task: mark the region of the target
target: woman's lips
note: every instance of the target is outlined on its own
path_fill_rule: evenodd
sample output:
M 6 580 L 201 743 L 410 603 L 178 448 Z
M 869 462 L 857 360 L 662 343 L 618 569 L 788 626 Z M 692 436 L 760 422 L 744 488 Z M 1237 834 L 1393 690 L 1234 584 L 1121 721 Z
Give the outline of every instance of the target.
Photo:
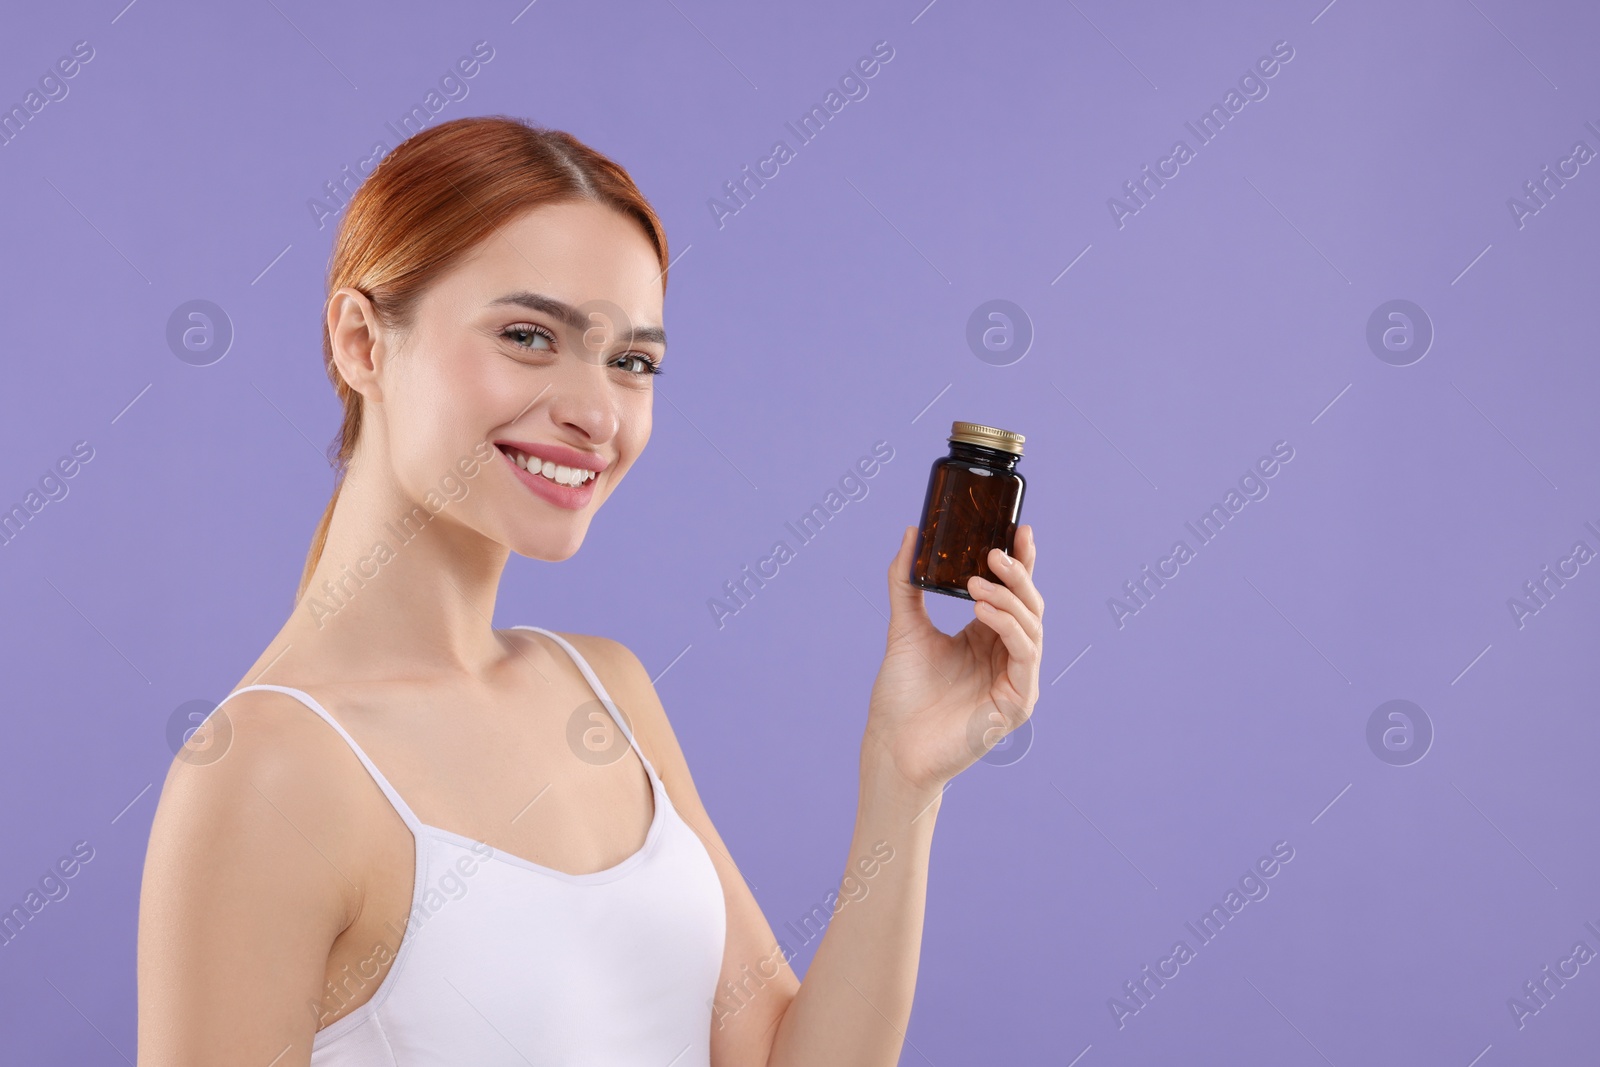
M 570 510 L 577 510 L 586 506 L 592 498 L 599 473 L 579 486 L 569 486 L 558 483 L 539 474 L 534 474 L 520 467 L 504 449 L 500 449 L 501 454 L 515 476 L 532 492 L 555 506 Z

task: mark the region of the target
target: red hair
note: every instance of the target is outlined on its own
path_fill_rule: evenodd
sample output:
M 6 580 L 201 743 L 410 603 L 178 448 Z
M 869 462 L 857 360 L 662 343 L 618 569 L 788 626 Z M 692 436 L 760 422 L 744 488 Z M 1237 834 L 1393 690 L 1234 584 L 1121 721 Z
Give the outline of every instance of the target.
M 418 132 L 389 153 L 353 194 L 336 234 L 326 285 L 328 297 L 344 286 L 361 291 L 372 303 L 383 326 L 402 331 L 410 325 L 418 302 L 428 286 L 495 230 L 531 208 L 562 201 L 593 200 L 636 220 L 656 249 L 665 286 L 668 257 L 666 236 L 661 221 L 623 167 L 568 134 L 504 115 L 454 119 Z M 343 421 L 336 441 L 329 448 L 329 459 L 336 472 L 335 489 L 314 534 L 295 600 L 303 597 L 324 548 L 338 493 L 359 439 L 363 396 L 345 383 L 334 362 L 324 303 L 323 332 L 324 368 L 343 406 Z

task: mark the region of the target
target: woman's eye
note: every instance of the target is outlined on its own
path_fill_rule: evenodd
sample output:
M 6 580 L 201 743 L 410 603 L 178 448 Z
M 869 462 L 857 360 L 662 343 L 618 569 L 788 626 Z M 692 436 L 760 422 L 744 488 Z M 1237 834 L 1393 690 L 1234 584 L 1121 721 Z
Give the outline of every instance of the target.
M 621 362 L 634 361 L 635 365 L 634 373 L 640 376 L 648 376 L 661 373 L 659 363 L 654 359 L 639 353 L 628 353 L 621 357 Z
M 544 327 L 529 323 L 509 325 L 499 335 L 526 351 L 553 352 L 556 341 L 556 336 Z M 613 365 L 625 366 L 636 377 L 648 377 L 661 373 L 658 360 L 648 355 L 636 352 L 630 352 L 618 357 Z
M 509 327 L 502 331 L 502 336 L 507 338 L 519 346 L 533 350 L 548 350 L 555 340 L 554 336 L 543 328 L 529 324 L 518 324 Z M 546 343 L 543 348 L 531 342 L 541 339 Z

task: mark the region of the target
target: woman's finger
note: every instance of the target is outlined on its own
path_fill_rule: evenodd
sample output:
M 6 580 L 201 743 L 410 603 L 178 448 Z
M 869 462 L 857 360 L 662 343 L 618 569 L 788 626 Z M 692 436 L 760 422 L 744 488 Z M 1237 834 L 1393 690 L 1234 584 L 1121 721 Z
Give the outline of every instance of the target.
M 1042 621 L 1015 592 L 1003 585 L 988 581 L 979 576 L 973 576 L 969 581 L 968 591 L 980 602 L 989 602 L 1017 619 L 1030 640 L 1036 643 L 1042 640 Z
M 1034 566 L 1037 555 L 1037 546 L 1033 527 L 1029 524 L 1023 524 L 1018 527 L 1018 557 L 1025 567 L 1030 577 L 1034 574 Z
M 932 629 L 932 623 L 926 608 L 924 591 L 910 582 L 910 572 L 915 557 L 917 527 L 907 526 L 903 532 L 899 549 L 890 564 L 887 576 L 890 611 L 890 644 L 906 633 Z
M 1008 675 L 1019 694 L 1031 691 L 1041 655 L 1040 648 L 1030 637 L 1017 617 L 986 600 L 977 600 L 975 608 L 977 618 L 994 630 L 1005 646 L 1010 660 Z M 1018 684 L 1019 675 L 1023 684 Z
M 1035 616 L 1042 618 L 1044 603 L 1042 594 L 1033 583 L 1031 574 L 1022 560 L 1005 554 L 1001 549 L 995 548 L 990 551 L 989 569 L 1002 579 L 1006 587 L 1013 591 Z

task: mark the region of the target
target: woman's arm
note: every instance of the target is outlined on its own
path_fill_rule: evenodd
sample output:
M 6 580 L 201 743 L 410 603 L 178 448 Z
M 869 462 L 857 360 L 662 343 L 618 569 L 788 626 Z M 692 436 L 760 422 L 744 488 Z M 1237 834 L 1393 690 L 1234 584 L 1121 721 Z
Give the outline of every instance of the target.
M 1036 553 L 1031 526 L 1019 527 L 1015 565 L 991 564 L 1004 576 L 1005 586 L 968 585 L 977 600 L 974 622 L 955 636 L 934 629 L 922 603 L 922 592 L 907 581 L 916 531 L 908 529 L 888 575 L 892 611 L 887 654 L 874 687 L 863 746 L 856 827 L 832 918 L 818 916 L 826 931 L 803 984 L 796 980 L 759 906 L 709 819 L 648 673 L 626 647 L 604 638 L 584 637 L 619 682 L 614 691 L 635 716 L 635 735 L 660 774 L 680 814 L 706 841 L 727 900 L 728 932 L 711 1040 L 712 1067 L 892 1067 L 898 1062 L 910 1013 L 919 962 L 931 841 L 944 784 L 1028 718 L 1038 697 L 1043 601 L 1031 579 Z
M 863 758 L 856 822 L 848 860 L 839 891 L 840 901 L 798 993 L 779 1023 L 765 1067 L 793 1067 L 821 1063 L 843 1067 L 892 1067 L 899 1062 L 919 967 L 931 843 L 942 790 L 921 791 L 898 779 L 893 768 L 872 766 L 869 758 Z
M 359 911 L 359 891 L 333 859 L 350 853 L 345 840 L 350 798 L 338 794 L 351 775 L 319 732 L 334 736 L 288 696 L 258 691 L 235 696 L 213 715 L 213 745 L 227 744 L 220 757 L 193 737 L 169 768 L 152 827 L 143 875 L 138 928 L 138 1062 L 141 1067 L 199 1067 L 225 1063 L 305 1067 L 309 1062 L 330 945 Z M 226 720 L 232 736 L 223 742 L 218 716 Z
M 845 871 L 844 889 L 867 870 L 858 861 L 874 849 L 893 850 L 856 902 L 848 903 L 830 924 L 800 990 L 779 1025 L 766 1067 L 799 1067 L 819 1063 L 849 1067 L 894 1067 L 900 1060 L 918 972 L 932 833 L 946 783 L 1029 717 L 1037 700 L 1043 633 L 1043 599 L 1031 580 L 1036 550 L 1030 525 L 1018 528 L 1015 559 L 993 549 L 989 566 L 1005 580 L 1002 586 L 969 580 L 975 618 L 961 632 L 948 636 L 931 625 L 922 591 L 908 581 L 917 531 L 909 526 L 887 574 L 890 614 L 885 659 L 874 684 L 862 748 L 860 796 L 851 859 L 859 869 Z

